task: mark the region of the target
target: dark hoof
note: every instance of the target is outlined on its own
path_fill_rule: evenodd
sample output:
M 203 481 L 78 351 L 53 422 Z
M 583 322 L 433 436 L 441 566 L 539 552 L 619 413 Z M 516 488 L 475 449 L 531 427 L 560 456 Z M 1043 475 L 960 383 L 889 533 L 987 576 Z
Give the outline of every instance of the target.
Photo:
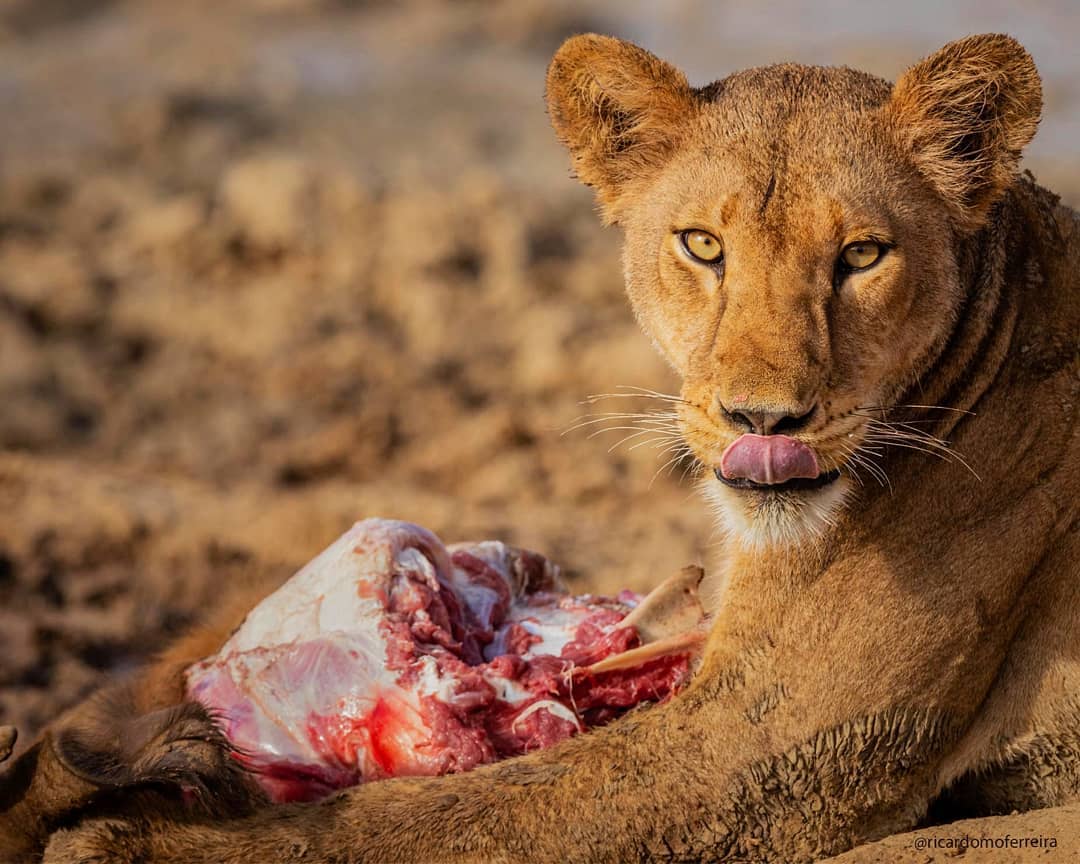
M 238 760 L 233 749 L 207 710 L 199 704 L 191 702 L 134 717 L 124 701 L 102 696 L 87 705 L 85 709 L 51 733 L 53 752 L 68 771 L 106 791 L 151 786 L 160 789 L 171 789 L 219 816 L 235 813 L 259 799 L 254 784 Z
M 0 729 L 0 762 L 7 760 L 13 751 L 15 743 L 17 739 L 17 729 L 13 726 L 2 726 Z

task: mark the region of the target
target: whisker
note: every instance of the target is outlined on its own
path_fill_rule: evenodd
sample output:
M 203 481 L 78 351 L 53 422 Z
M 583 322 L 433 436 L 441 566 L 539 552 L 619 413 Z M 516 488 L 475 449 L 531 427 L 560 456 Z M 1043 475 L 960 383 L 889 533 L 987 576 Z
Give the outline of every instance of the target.
M 859 458 L 861 462 L 882 487 L 888 488 L 891 495 L 893 491 L 891 481 L 887 473 L 881 466 L 877 465 L 871 461 Z
M 954 461 L 962 466 L 977 479 L 981 478 L 964 456 L 947 441 L 925 429 L 919 428 L 919 424 L 932 426 L 936 421 L 929 419 L 909 419 L 890 421 L 884 419 L 886 412 L 907 409 L 938 411 L 946 411 L 975 417 L 975 412 L 948 406 L 924 404 L 899 404 L 890 406 L 860 406 L 851 413 L 865 418 L 867 427 L 865 441 L 884 447 L 894 447 L 922 452 L 947 462 Z M 881 412 L 881 418 L 871 416 L 866 412 Z
M 882 486 L 887 486 L 892 491 L 891 483 L 886 472 L 883 467 L 875 463 L 872 459 L 876 456 L 880 458 L 880 453 L 871 451 L 861 445 L 856 445 L 855 450 L 852 454 L 851 459 L 858 464 L 865 468 L 877 481 Z
M 849 441 L 843 441 L 843 445 L 849 449 L 849 452 L 863 452 L 879 458 L 884 455 L 884 450 L 873 445 L 867 445 L 861 442 L 859 444 Z
M 854 464 L 841 465 L 840 458 L 834 458 L 833 461 L 835 469 L 844 473 L 844 469 L 847 468 L 847 473 L 859 483 L 860 487 L 864 487 L 864 483 L 861 477 L 855 469 Z M 842 447 L 849 458 L 852 454 L 850 450 Z
M 563 435 L 584 427 L 601 423 L 610 420 L 625 420 L 656 425 L 666 425 L 675 429 L 676 425 L 673 421 L 677 419 L 675 415 L 669 415 L 658 413 L 628 413 L 611 412 L 600 414 L 583 415 L 571 421 L 571 425 L 563 431 Z
M 856 454 L 853 453 L 849 455 L 848 467 L 851 469 L 851 475 L 859 479 L 860 485 L 864 485 L 861 477 L 856 469 L 861 467 L 877 479 L 879 485 L 884 485 L 881 481 L 866 465 L 864 460 Z
M 868 437 L 872 438 L 885 446 L 893 445 L 898 446 L 905 445 L 914 449 L 922 449 L 946 461 L 955 461 L 972 470 L 964 456 L 958 451 L 951 448 L 945 443 L 897 434 L 869 433 Z
M 592 418 L 615 417 L 661 418 L 678 419 L 678 414 L 673 411 L 651 411 L 647 412 L 591 412 L 580 415 L 570 422 L 575 422 Z
M 882 438 L 901 440 L 910 440 L 945 449 L 950 449 L 943 441 L 932 436 L 919 435 L 908 430 L 903 430 L 881 426 L 870 425 L 867 430 L 866 437 L 875 436 Z
M 905 425 L 931 425 L 938 424 L 942 421 L 938 419 L 910 419 L 903 421 Z M 874 423 L 884 423 L 887 421 L 883 421 L 870 417 L 866 417 L 864 418 Z M 859 417 L 864 417 L 865 415 L 858 414 Z
M 938 458 L 947 463 L 955 461 L 962 465 L 978 479 L 978 476 L 971 467 L 960 461 L 951 459 L 949 456 L 940 452 L 927 449 L 911 443 L 897 441 L 889 442 L 889 446 L 893 446 L 902 449 L 920 452 Z
M 628 448 L 628 453 L 644 445 L 652 444 L 656 447 L 666 444 L 671 445 L 674 441 L 681 440 L 679 436 L 665 435 L 655 438 L 646 439 L 633 445 Z
M 688 474 L 700 476 L 705 467 L 692 453 L 688 448 L 688 456 L 690 457 L 687 465 L 680 476 L 679 483 L 682 484 L 686 479 Z
M 687 447 L 683 441 L 679 440 L 668 443 L 668 445 L 658 452 L 656 458 L 659 459 L 668 453 L 677 451 L 681 451 L 683 453 L 690 453 L 689 447 Z M 659 449 L 661 441 L 655 446 Z
M 642 398 L 657 399 L 674 403 L 686 403 L 681 397 L 671 394 L 666 394 L 646 388 L 635 387 L 630 385 L 616 385 L 616 390 L 625 391 L 593 394 L 587 395 L 581 404 L 592 404 L 603 399 L 614 398 Z
M 616 431 L 636 431 L 644 434 L 646 433 L 665 434 L 665 430 L 650 427 L 644 428 L 634 425 L 618 425 L 616 426 L 610 426 L 592 430 L 586 437 L 590 439 L 607 432 Z
M 662 393 L 653 389 L 641 387 L 634 385 L 616 385 L 617 390 L 627 391 L 652 398 L 657 398 L 680 403 L 685 401 L 679 395 Z
M 866 440 L 883 444 L 887 447 L 890 442 L 897 441 L 908 442 L 926 447 L 943 456 L 959 456 L 958 452 L 952 449 L 942 441 L 928 439 L 911 435 L 907 433 L 873 431 L 869 431 L 866 436 Z
M 630 434 L 623 437 L 609 447 L 608 452 L 612 452 L 620 446 L 628 441 L 633 440 L 644 435 L 657 435 L 653 430 L 640 430 L 635 427 L 617 427 L 613 428 L 597 430 L 587 437 L 591 439 L 605 432 L 624 430 L 632 430 Z M 646 443 L 657 439 L 646 439 Z
M 596 426 L 604 422 L 624 420 L 633 424 L 634 428 L 649 428 L 661 431 L 677 431 L 677 425 L 666 420 L 645 418 L 621 417 L 611 416 L 578 423 L 564 430 L 561 436 L 592 426 Z
M 961 409 L 947 406 L 923 404 L 898 404 L 887 406 L 861 406 L 853 409 L 853 413 L 857 413 L 861 411 L 884 411 L 909 409 L 920 410 L 938 410 L 964 414 L 971 416 L 977 416 L 974 412 L 965 409 Z
M 922 430 L 901 428 L 905 424 L 884 424 L 877 421 L 871 421 L 868 434 L 888 438 L 917 442 L 958 456 L 958 451 L 952 448 L 951 444 L 947 441 Z
M 689 447 L 677 448 L 677 452 L 654 473 L 647 488 L 651 489 L 658 476 L 666 469 L 673 470 L 675 465 L 681 460 L 686 458 L 690 453 Z
M 933 437 L 933 433 L 927 431 L 919 428 L 917 424 L 930 425 L 939 421 L 929 420 L 920 421 L 911 419 L 899 420 L 884 420 L 872 417 L 866 417 L 866 422 L 871 425 L 880 426 L 890 428 L 909 428 L 918 434 L 929 435 Z
M 921 446 L 909 439 L 905 439 L 898 436 L 891 439 L 880 437 L 874 439 L 888 446 L 892 446 L 922 452 L 941 459 L 946 462 L 954 461 L 961 465 L 977 479 L 981 482 L 981 477 L 957 451 L 944 448 L 929 448 Z M 876 433 L 871 433 L 866 437 L 871 438 Z
M 815 514 L 820 521 L 831 528 L 836 528 L 837 524 L 835 517 L 831 516 L 826 510 L 811 500 L 808 502 Z M 816 530 L 819 535 L 824 532 L 820 527 Z

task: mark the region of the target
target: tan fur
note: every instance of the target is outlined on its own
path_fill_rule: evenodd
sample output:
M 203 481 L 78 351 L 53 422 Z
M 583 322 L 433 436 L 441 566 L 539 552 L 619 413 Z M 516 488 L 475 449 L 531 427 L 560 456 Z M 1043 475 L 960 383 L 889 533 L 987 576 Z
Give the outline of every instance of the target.
M 50 862 L 443 862 L 808 861 L 915 825 L 931 805 L 998 812 L 1062 803 L 1080 794 L 1080 464 L 1077 441 L 1080 225 L 1075 214 L 1015 170 L 1020 151 L 1034 133 L 1040 107 L 1039 80 L 1029 55 L 1008 36 L 976 36 L 951 44 L 891 85 L 853 70 L 786 66 L 753 69 L 695 91 L 676 70 L 636 47 L 600 36 L 569 39 L 551 63 L 547 90 L 551 117 L 582 179 L 595 187 L 606 217 L 624 228 L 627 290 L 642 325 L 684 380 L 680 413 L 686 441 L 710 468 L 741 431 L 721 407 L 809 416 L 796 433 L 844 477 L 822 491 L 777 495 L 712 487 L 728 531 L 721 597 L 699 674 L 679 697 L 552 749 L 459 776 L 371 784 L 311 805 L 267 808 L 241 820 L 134 816 L 89 822 L 54 835 L 44 859 Z M 874 440 L 900 404 L 948 406 L 951 410 L 908 409 L 903 416 L 964 454 L 978 477 L 956 461 Z M 895 245 L 874 268 L 837 280 L 834 265 L 843 245 L 870 233 Z M 686 258 L 676 233 L 690 227 L 722 237 L 726 258 L 723 276 Z M 876 442 L 880 455 L 852 451 Z

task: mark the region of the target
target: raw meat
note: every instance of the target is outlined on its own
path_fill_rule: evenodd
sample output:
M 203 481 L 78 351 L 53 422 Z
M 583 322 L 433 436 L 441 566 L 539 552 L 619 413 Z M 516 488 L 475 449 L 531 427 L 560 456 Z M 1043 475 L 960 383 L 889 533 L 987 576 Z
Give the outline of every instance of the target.
M 400 775 L 431 775 L 469 770 L 477 765 L 543 747 L 609 720 L 641 701 L 666 699 L 688 676 L 692 652 L 701 638 L 695 576 L 656 592 L 662 621 L 651 645 L 640 644 L 650 629 L 638 594 L 624 591 L 616 598 L 568 595 L 560 585 L 557 568 L 539 555 L 491 541 L 445 547 L 431 532 L 409 523 L 372 519 L 358 523 L 254 609 L 217 655 L 192 666 L 187 673 L 188 695 L 215 711 L 239 754 L 274 801 L 311 800 L 348 785 Z M 676 633 L 664 631 L 675 620 Z

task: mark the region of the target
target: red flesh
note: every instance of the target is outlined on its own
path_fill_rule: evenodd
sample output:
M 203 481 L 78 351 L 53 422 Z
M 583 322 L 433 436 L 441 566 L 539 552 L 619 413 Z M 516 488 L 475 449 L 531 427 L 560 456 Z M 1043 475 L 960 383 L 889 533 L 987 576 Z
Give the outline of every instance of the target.
M 466 771 L 477 765 L 547 747 L 592 726 L 607 722 L 640 702 L 666 699 L 689 674 L 688 655 L 663 656 L 635 668 L 590 674 L 585 666 L 640 644 L 635 629 L 617 625 L 639 598 L 625 591 L 618 599 L 568 596 L 548 590 L 512 596 L 513 568 L 526 568 L 525 586 L 544 584 L 536 575 L 544 559 L 491 544 L 454 549 L 448 557 L 432 536 L 414 526 L 370 520 L 353 528 L 351 554 L 369 556 L 392 549 L 393 573 L 366 573 L 353 594 L 367 617 L 357 617 L 357 634 L 303 627 L 280 644 L 231 646 L 188 671 L 189 693 L 219 713 L 226 731 L 274 801 L 310 800 L 346 786 L 375 779 Z M 315 585 L 331 585 L 347 569 L 340 555 L 317 568 Z M 302 604 L 312 597 L 286 585 L 281 591 L 298 591 Z M 278 598 L 289 615 L 297 604 Z

